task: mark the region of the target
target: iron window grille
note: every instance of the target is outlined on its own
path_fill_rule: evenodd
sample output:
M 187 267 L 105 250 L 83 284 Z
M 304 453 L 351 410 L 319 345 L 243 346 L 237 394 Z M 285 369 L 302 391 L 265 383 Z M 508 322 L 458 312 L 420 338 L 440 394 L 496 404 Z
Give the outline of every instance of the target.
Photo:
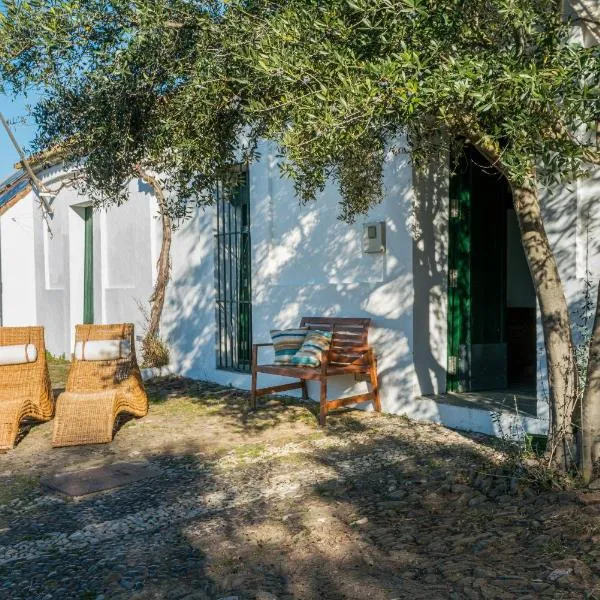
M 252 333 L 250 215 L 248 173 L 246 169 L 231 175 L 217 186 L 216 196 L 215 269 L 216 304 L 216 348 L 217 368 L 246 372 L 250 372 Z

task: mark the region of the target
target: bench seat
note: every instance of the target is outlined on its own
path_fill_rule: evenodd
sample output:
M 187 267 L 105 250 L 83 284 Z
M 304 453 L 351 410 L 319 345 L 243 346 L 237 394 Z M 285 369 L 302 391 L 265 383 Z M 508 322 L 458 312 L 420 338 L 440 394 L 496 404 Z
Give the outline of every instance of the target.
M 320 368 L 314 368 L 298 366 L 276 365 L 270 364 L 268 365 L 257 365 L 257 372 L 276 375 L 292 377 L 308 380 L 318 380 L 322 378 L 322 373 Z M 336 366 L 328 365 L 326 372 L 327 376 L 331 376 L 347 374 L 362 373 L 367 373 L 368 369 L 361 365 L 352 365 Z

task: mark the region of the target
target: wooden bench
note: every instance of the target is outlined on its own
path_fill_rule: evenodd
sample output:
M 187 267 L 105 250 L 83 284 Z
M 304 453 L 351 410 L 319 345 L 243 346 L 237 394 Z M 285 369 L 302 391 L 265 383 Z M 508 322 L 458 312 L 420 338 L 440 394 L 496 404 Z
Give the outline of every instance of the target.
M 252 408 L 256 408 L 256 398 L 278 392 L 301 388 L 303 400 L 308 400 L 306 380 L 320 380 L 320 425 L 325 427 L 328 411 L 355 403 L 372 402 L 375 410 L 381 412 L 381 406 L 378 387 L 376 356 L 373 349 L 368 342 L 368 334 L 371 320 L 367 318 L 346 318 L 302 317 L 300 327 L 329 331 L 333 333 L 330 349 L 318 368 L 290 365 L 258 365 L 258 348 L 274 345 L 271 343 L 253 344 L 252 359 L 252 393 L 251 398 Z M 366 393 L 327 401 L 327 380 L 329 376 L 368 373 L 371 390 Z M 294 378 L 300 380 L 297 382 L 264 388 L 257 388 L 258 372 Z

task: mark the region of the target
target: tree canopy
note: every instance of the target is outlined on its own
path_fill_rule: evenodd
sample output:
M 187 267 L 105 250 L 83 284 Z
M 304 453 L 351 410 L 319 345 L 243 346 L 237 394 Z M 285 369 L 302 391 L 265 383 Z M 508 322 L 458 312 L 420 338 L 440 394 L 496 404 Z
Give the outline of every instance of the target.
M 348 217 L 365 209 L 365 204 L 380 197 L 374 181 L 379 179 L 381 161 L 385 151 L 402 133 L 407 135 L 406 145 L 417 161 L 431 157 L 461 138 L 474 142 L 512 182 L 524 182 L 536 165 L 543 165 L 542 173 L 549 178 L 578 176 L 587 150 L 581 139 L 571 133 L 600 118 L 600 54 L 597 48 L 586 49 L 572 40 L 572 27 L 563 20 L 557 1 L 543 0 L 336 0 L 320 1 L 289 0 L 251 30 L 254 37 L 248 53 L 252 69 L 277 90 L 277 97 L 264 100 L 256 92 L 254 110 L 269 111 L 268 135 L 277 139 L 284 149 L 301 192 L 310 198 L 330 173 L 339 180 Z
M 236 104 L 237 84 L 230 76 L 232 66 L 223 52 L 220 2 L 189 2 L 185 0 L 95 0 L 23 1 L 5 0 L 6 14 L 0 13 L 0 68 L 3 90 L 23 92 L 34 86 L 40 90 L 41 99 L 34 112 L 39 131 L 33 145 L 36 151 L 60 146 L 65 161 L 79 164 L 87 191 L 100 204 L 121 203 L 127 199 L 127 183 L 142 167 L 161 174 L 163 185 L 172 193 L 166 195 L 169 212 L 176 217 L 188 216 L 192 204 L 209 203 L 211 188 L 224 167 L 239 160 L 239 140 L 244 128 L 243 115 Z
M 177 216 L 189 215 L 190 203 L 211 202 L 210 190 L 227 166 L 252 153 L 260 136 L 275 140 L 283 151 L 285 172 L 294 179 L 300 199 L 309 202 L 330 177 L 338 182 L 342 195 L 341 216 L 350 220 L 380 199 L 382 164 L 386 151 L 407 148 L 417 162 L 444 151 L 461 139 L 473 140 L 513 182 L 523 181 L 537 164 L 548 177 L 575 177 L 581 170 L 587 147 L 573 133 L 600 117 L 600 53 L 572 42 L 570 25 L 563 20 L 557 0 L 232 0 L 228 2 L 172 0 L 5 0 L 6 13 L 0 15 L 0 70 L 4 87 L 20 91 L 36 85 L 43 93 L 35 114 L 40 129 L 35 148 L 61 146 L 72 160 L 85 163 L 85 181 L 101 202 L 123 202 L 126 183 L 142 163 L 166 176 L 171 212 Z

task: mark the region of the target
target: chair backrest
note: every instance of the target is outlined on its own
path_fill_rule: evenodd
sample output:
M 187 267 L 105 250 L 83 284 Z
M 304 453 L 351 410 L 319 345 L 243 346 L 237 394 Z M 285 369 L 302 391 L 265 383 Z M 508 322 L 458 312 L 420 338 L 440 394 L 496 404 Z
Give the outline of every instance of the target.
M 332 332 L 332 340 L 328 356 L 328 363 L 333 366 L 362 365 L 368 365 L 368 357 L 367 352 L 369 348 L 368 337 L 371 319 L 367 318 L 302 317 L 300 326 Z
M 138 369 L 134 341 L 134 325 L 129 323 L 121 324 L 97 325 L 92 324 L 76 325 L 75 332 L 75 342 L 80 342 L 102 340 L 110 340 L 129 339 L 131 344 L 131 355 L 126 358 L 111 360 L 95 361 L 79 360 L 73 357 L 66 388 L 68 392 L 79 392 L 98 391 L 110 389 L 127 377 L 131 370 Z
M 13 397 L 20 395 L 38 398 L 43 388 L 47 385 L 47 366 L 44 336 L 44 328 L 40 326 L 30 327 L 0 327 L 0 346 L 28 344 L 35 344 L 37 351 L 37 358 L 35 362 L 11 365 L 0 365 L 0 391 L 7 392 Z M 6 393 L 0 395 L 6 398 Z

